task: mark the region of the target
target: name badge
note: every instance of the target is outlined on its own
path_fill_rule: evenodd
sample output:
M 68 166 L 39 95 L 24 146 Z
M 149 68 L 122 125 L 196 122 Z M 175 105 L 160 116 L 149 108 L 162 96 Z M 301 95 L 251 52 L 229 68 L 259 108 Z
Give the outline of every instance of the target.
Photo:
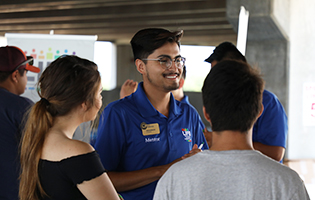
M 157 123 L 147 124 L 144 122 L 142 122 L 140 126 L 142 130 L 142 134 L 145 136 L 150 135 L 160 134 L 159 124 Z

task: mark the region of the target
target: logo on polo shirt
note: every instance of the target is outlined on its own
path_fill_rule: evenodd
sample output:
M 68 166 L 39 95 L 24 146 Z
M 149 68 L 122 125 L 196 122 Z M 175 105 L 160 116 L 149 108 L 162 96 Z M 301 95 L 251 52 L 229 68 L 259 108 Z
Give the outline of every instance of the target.
M 182 128 L 182 135 L 184 136 L 184 140 L 188 141 L 186 142 L 191 142 L 191 132 L 186 128 Z

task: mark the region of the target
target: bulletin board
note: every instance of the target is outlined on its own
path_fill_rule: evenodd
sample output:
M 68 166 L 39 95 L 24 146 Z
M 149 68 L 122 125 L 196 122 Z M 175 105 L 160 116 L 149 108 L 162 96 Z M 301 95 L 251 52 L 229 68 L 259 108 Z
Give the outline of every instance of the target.
M 24 93 L 22 96 L 28 97 L 30 99 L 35 102 L 39 100 L 39 97 L 36 90 L 36 84 L 41 74 L 50 63 L 62 55 L 76 55 L 83 58 L 93 61 L 94 57 L 94 44 L 97 39 L 96 35 L 92 36 L 70 35 L 31 34 L 7 33 L 5 36 L 7 39 L 7 44 L 11 46 L 16 46 L 20 48 L 24 51 L 27 56 L 32 56 L 34 59 L 34 66 L 40 67 L 41 71 L 40 73 L 27 72 L 27 76 L 28 82 Z

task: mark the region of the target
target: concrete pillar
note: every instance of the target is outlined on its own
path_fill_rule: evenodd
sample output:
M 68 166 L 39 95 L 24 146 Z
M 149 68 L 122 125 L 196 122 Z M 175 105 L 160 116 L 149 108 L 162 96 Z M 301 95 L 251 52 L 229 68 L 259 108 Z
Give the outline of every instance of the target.
M 123 83 L 128 79 L 132 79 L 139 82 L 143 80 L 142 79 L 141 75 L 136 69 L 136 67 L 133 60 L 133 56 L 131 46 L 130 44 L 117 44 L 117 87 L 114 89 L 110 91 L 104 91 L 102 92 L 103 100 L 103 107 L 107 106 L 109 103 L 119 99 L 119 97 L 120 89 Z
M 285 35 L 281 30 L 274 19 L 272 6 L 274 1 L 270 0 L 227 0 L 227 17 L 237 33 L 238 27 L 238 22 L 240 7 L 244 6 L 249 12 L 248 38 L 246 48 L 246 58 L 251 65 L 255 65 L 259 67 L 264 75 L 264 79 L 266 82 L 265 88 L 278 96 L 286 111 L 288 107 L 288 61 L 288 42 Z
M 132 49 L 130 44 L 118 44 L 117 47 L 117 87 L 119 87 L 120 88 L 123 83 L 124 83 L 126 79 L 132 79 L 138 81 L 138 82 L 142 80 L 141 74 L 138 72 L 134 63 Z

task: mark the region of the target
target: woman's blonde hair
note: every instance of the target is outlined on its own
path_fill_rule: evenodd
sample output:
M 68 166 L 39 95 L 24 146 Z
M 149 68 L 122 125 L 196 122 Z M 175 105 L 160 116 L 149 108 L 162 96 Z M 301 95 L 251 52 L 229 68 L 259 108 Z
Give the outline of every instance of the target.
M 41 98 L 31 109 L 29 113 L 24 131 L 21 139 L 20 152 L 21 168 L 20 181 L 19 196 L 21 200 L 36 200 L 40 199 L 46 195 L 45 192 L 41 186 L 40 179 L 38 172 L 38 168 L 44 141 L 45 141 L 46 134 L 54 124 L 55 117 L 59 116 L 63 116 L 67 114 L 73 109 L 85 102 L 90 109 L 95 103 L 95 95 L 98 91 L 98 87 L 101 81 L 99 72 L 96 64 L 88 60 L 80 58 L 76 56 L 64 56 L 57 59 L 48 66 L 42 74 L 38 82 L 39 89 L 38 93 Z

